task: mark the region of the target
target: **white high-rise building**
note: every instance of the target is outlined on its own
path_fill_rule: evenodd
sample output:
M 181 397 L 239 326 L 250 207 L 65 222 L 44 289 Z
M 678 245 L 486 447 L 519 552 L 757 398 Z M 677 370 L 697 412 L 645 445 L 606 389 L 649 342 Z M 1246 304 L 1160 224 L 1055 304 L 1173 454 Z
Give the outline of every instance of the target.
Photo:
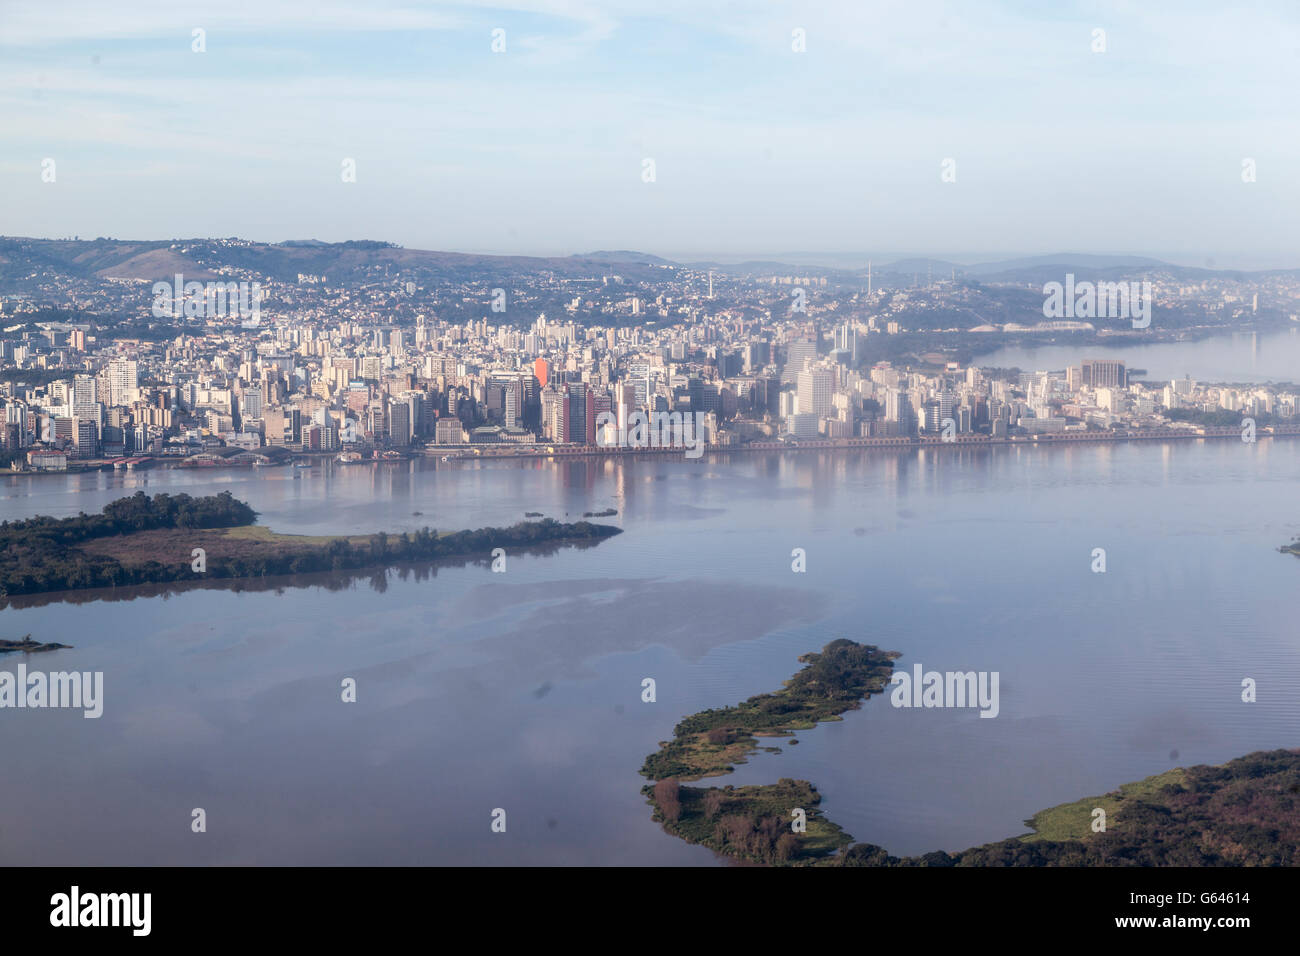
M 139 398 L 138 362 L 131 360 L 114 360 L 107 365 L 107 384 L 109 393 L 106 397 L 106 404 L 113 406 L 130 405 Z
M 93 422 L 97 429 L 102 422 L 102 406 L 99 400 L 98 382 L 94 377 L 87 375 L 75 375 L 72 393 L 73 418 Z
M 831 414 L 832 406 L 833 384 L 831 372 L 827 369 L 813 368 L 800 372 L 798 376 L 798 414 L 812 414 L 818 419 L 825 418 Z
M 263 393 L 260 386 L 249 386 L 243 389 L 240 405 L 241 418 L 248 420 L 261 419 L 263 414 Z
M 641 407 L 648 406 L 650 398 L 654 393 L 654 376 L 648 363 L 634 363 L 629 365 L 628 372 L 630 382 L 635 388 L 635 400 L 637 405 Z
M 74 409 L 92 407 L 98 400 L 98 386 L 94 377 L 87 375 L 75 375 L 72 393 L 72 402 Z

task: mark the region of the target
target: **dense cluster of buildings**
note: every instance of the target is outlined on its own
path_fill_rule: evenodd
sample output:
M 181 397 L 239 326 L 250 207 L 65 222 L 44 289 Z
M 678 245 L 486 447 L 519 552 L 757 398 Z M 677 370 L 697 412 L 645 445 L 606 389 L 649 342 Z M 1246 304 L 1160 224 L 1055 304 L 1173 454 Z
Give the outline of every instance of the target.
M 323 288 L 321 277 L 305 274 L 273 293 L 256 324 L 217 315 L 178 325 L 172 338 L 123 337 L 88 323 L 45 321 L 12 326 L 0 341 L 0 366 L 15 370 L 0 392 L 1 449 L 14 467 L 57 469 L 82 461 L 145 456 L 174 457 L 186 461 L 258 462 L 275 446 L 295 453 L 402 454 L 427 446 L 605 446 L 616 444 L 636 413 L 691 416 L 709 445 L 940 435 L 1010 435 L 1161 426 L 1215 410 L 1294 417 L 1298 395 L 1289 389 L 1208 386 L 1189 381 L 1131 382 L 1122 361 L 1097 357 L 1066 370 L 1003 374 L 932 360 L 911 367 L 867 360 L 869 341 L 895 332 L 890 315 L 906 292 L 854 292 L 851 311 L 832 295 L 809 299 L 826 281 L 796 276 L 760 276 L 749 288 L 760 290 L 741 303 L 733 279 L 715 291 L 713 274 L 675 271 L 657 296 L 642 282 L 627 290 L 617 275 L 598 282 L 546 282 L 566 300 L 557 318 L 541 313 L 525 323 L 494 308 L 501 289 L 460 287 L 442 297 L 480 303 L 481 317 L 454 322 L 400 301 L 388 307 L 392 282 L 368 297 Z M 546 298 L 541 292 L 511 293 L 513 311 Z M 331 308 L 312 296 L 344 294 L 349 305 Z

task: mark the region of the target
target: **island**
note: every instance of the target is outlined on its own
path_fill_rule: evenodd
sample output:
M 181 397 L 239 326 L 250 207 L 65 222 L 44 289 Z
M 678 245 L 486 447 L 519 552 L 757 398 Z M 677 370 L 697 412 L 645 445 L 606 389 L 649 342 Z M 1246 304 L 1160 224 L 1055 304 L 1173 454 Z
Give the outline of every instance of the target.
M 878 845 L 858 843 L 819 811 L 820 795 L 809 781 L 784 778 L 771 785 L 688 787 L 681 783 L 724 775 L 760 749 L 760 737 L 779 738 L 838 717 L 887 685 L 897 654 L 842 639 L 828 643 L 821 653 L 801 656 L 805 666 L 777 692 L 757 695 L 734 707 L 705 711 L 685 718 L 640 770 L 655 783 L 642 788 L 656 821 L 670 834 L 747 863 L 786 866 L 1300 866 L 1300 749 L 1255 752 L 1219 766 L 1200 765 L 1170 770 L 1103 794 L 1044 810 L 1024 822 L 1031 832 L 954 853 L 936 851 L 919 856 L 895 857 Z M 798 809 L 803 811 L 803 832 L 792 827 Z
M 855 844 L 831 863 L 850 866 L 1001 866 L 1031 867 L 1128 866 L 1143 867 L 1300 866 L 1300 749 L 1254 752 L 1219 766 L 1200 765 L 1176 769 L 1124 785 L 1110 793 L 1041 811 L 1025 822 L 1032 833 L 950 854 L 940 850 L 917 857 L 893 857 L 879 846 Z M 1093 832 L 1096 809 L 1105 810 L 1106 830 Z
M 853 840 L 816 809 L 821 797 L 809 782 L 782 778 L 776 785 L 714 788 L 682 787 L 681 783 L 727 774 L 760 748 L 759 738 L 792 738 L 793 731 L 811 729 L 819 722 L 841 719 L 840 714 L 860 707 L 862 700 L 885 689 L 899 654 L 840 638 L 827 644 L 820 653 L 807 653 L 798 659 L 806 665 L 776 692 L 756 695 L 733 707 L 707 710 L 685 718 L 674 729 L 673 740 L 660 743 L 660 750 L 646 758 L 640 773 L 656 782 L 643 788 L 665 830 L 690 842 L 706 845 L 723 854 L 761 863 L 807 862 L 827 857 Z M 804 810 L 806 832 L 797 834 L 791 831 L 792 810 Z
M 586 522 L 526 521 L 508 527 L 442 532 L 425 527 L 417 531 L 346 536 L 312 536 L 281 534 L 255 524 L 256 511 L 227 492 L 205 497 L 139 493 L 107 504 L 100 514 L 61 519 L 43 516 L 0 524 L 0 598 L 41 593 L 219 579 L 236 579 L 387 567 L 454 557 L 489 556 L 497 549 L 523 549 L 555 544 L 591 544 L 622 532 L 620 528 Z
M 0 653 L 11 653 L 15 652 L 36 653 L 70 648 L 72 646 L 54 642 L 41 643 L 32 639 L 30 633 L 17 641 L 4 639 L 0 639 Z

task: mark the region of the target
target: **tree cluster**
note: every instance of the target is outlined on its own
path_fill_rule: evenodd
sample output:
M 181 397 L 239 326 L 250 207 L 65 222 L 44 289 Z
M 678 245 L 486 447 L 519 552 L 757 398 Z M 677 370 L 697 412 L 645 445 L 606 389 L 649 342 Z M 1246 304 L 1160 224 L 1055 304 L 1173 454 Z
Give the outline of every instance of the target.
M 93 539 L 166 528 L 185 530 L 226 528 L 252 523 L 256 512 L 226 492 L 205 498 L 160 494 L 150 498 L 142 493 L 107 504 L 100 515 L 61 519 L 42 517 L 0 525 L 0 597 L 55 591 L 228 578 L 244 578 L 380 567 L 474 554 L 487 554 L 496 549 L 529 548 L 555 541 L 598 541 L 621 530 L 584 521 L 570 524 L 549 519 L 501 528 L 484 528 L 443 535 L 429 528 L 396 536 L 381 532 L 359 542 L 340 537 L 325 544 L 249 541 L 238 554 L 209 554 L 203 571 L 198 571 L 187 561 L 164 563 L 156 560 L 127 564 L 112 556 L 87 552 L 75 546 Z

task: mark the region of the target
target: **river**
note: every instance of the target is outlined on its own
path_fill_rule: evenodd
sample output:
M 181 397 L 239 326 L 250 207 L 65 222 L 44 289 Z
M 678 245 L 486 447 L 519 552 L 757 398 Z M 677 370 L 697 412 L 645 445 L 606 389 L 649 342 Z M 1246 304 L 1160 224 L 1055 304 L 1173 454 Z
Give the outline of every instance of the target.
M 760 753 L 723 783 L 807 777 L 822 790 L 824 810 L 854 836 L 901 854 L 960 848 L 1020 833 L 1031 813 L 1179 765 L 1215 763 L 1258 749 L 1300 746 L 1300 561 L 1275 549 L 1300 532 L 1300 440 L 912 450 L 565 461 L 420 462 L 247 471 L 169 471 L 5 478 L 0 485 L 0 518 L 76 514 L 137 490 L 207 494 L 230 488 L 277 531 L 317 534 L 512 524 L 533 510 L 561 520 L 612 506 L 625 533 L 591 548 L 508 557 L 504 574 L 479 566 L 441 568 L 432 578 L 392 573 L 332 590 L 322 583 L 257 592 L 205 591 L 0 611 L 0 633 L 75 646 L 27 659 L 29 668 L 104 672 L 104 716 L 57 710 L 0 710 L 0 864 L 720 864 L 711 852 L 667 836 L 650 819 L 637 769 L 682 716 L 779 687 L 804 653 L 842 636 L 903 652 L 898 667 L 1000 672 L 1000 714 L 991 720 L 965 709 L 893 709 L 886 694 L 776 754 Z M 1257 681 L 1258 702 L 1242 703 L 1241 681 Z M 641 701 L 643 677 L 656 679 L 657 701 Z M 357 702 L 342 702 L 341 681 L 357 680 Z M 206 811 L 206 833 L 191 832 L 192 809 Z M 1106 549 L 1106 573 L 1092 572 L 1094 548 Z M 792 571 L 792 549 L 806 551 L 806 572 Z M 506 832 L 490 830 L 495 809 L 506 810 Z

